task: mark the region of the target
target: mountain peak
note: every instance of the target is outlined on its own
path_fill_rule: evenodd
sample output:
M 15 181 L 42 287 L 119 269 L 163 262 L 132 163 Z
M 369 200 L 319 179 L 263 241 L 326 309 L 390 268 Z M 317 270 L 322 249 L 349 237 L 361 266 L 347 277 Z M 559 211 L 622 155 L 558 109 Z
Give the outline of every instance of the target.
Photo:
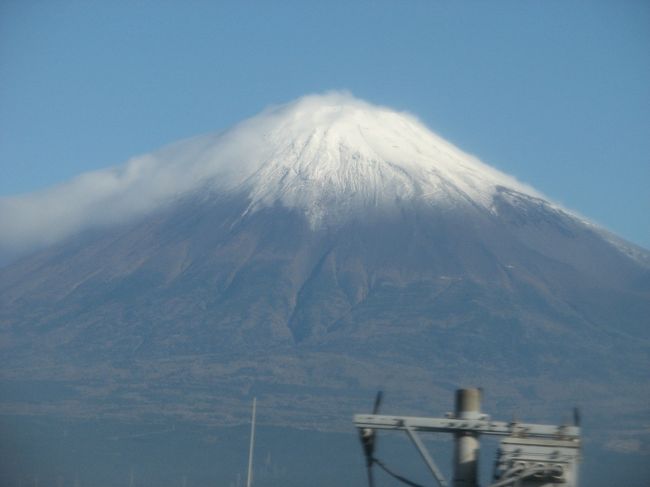
M 303 213 L 313 228 L 332 222 L 340 222 L 358 210 L 373 208 L 394 208 L 413 203 L 438 206 L 470 205 L 491 211 L 498 187 L 506 187 L 528 195 L 539 196 L 533 190 L 465 153 L 432 132 L 412 115 L 373 105 L 342 92 L 332 92 L 321 95 L 310 95 L 284 105 L 270 108 L 224 132 L 200 136 L 173 144 L 154 153 L 133 158 L 120 166 L 83 174 L 68 182 L 37 193 L 0 199 L 0 224 L 5 231 L 0 239 L 0 252 L 9 255 L 57 242 L 87 228 L 108 225 L 146 214 L 178 198 L 206 188 L 220 194 L 237 194 L 249 199 L 247 214 L 269 206 L 279 205 Z
M 533 190 L 465 153 L 430 131 L 412 115 L 373 105 L 345 93 L 334 92 L 323 95 L 310 95 L 288 104 L 270 109 L 240 124 L 223 134 L 195 139 L 173 147 L 171 156 L 161 155 L 162 159 L 178 159 L 179 152 L 192 152 L 201 146 L 200 157 L 193 159 L 197 167 L 211 168 L 211 180 L 217 189 L 245 191 L 250 200 L 249 211 L 277 204 L 304 212 L 313 227 L 331 219 L 338 220 L 356 209 L 388 206 L 415 201 L 426 204 L 454 206 L 468 204 L 490 208 L 497 187 L 507 187 L 529 194 L 538 195 Z

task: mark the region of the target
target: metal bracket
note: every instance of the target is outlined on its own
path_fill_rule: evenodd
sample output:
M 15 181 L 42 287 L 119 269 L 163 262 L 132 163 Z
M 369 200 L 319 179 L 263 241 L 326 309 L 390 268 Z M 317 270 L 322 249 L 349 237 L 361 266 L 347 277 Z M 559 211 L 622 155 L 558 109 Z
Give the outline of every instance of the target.
M 414 444 L 436 480 L 440 487 L 448 487 L 448 485 L 433 459 L 419 437 L 416 431 L 407 425 L 405 429 L 409 437 Z

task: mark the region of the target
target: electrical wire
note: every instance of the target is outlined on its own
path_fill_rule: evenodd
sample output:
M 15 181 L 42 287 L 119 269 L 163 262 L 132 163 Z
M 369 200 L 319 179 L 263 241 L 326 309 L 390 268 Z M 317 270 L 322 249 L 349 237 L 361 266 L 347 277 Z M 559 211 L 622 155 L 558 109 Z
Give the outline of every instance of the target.
M 375 463 L 383 470 L 389 475 L 401 482 L 412 487 L 424 487 L 423 485 L 419 484 L 408 479 L 394 472 L 387 467 L 383 462 L 376 458 L 372 458 L 374 464 Z

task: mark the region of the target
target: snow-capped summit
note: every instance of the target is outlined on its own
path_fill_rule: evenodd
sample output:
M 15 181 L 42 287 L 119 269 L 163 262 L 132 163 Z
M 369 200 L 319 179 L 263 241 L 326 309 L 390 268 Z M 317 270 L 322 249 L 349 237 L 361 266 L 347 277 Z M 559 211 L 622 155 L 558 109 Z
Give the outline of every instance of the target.
M 497 187 L 504 186 L 521 192 L 537 195 L 533 190 L 465 153 L 433 133 L 413 116 L 370 104 L 342 92 L 304 97 L 291 103 L 268 110 L 238 125 L 224 134 L 203 136 L 173 146 L 156 155 L 164 165 L 190 163 L 201 180 L 209 179 L 221 190 L 246 192 L 250 200 L 250 211 L 279 203 L 286 207 L 301 210 L 315 227 L 330 216 L 339 219 L 355 209 L 392 205 L 413 199 L 440 205 L 455 205 L 469 203 L 490 208 Z
M 0 258 L 57 242 L 88 228 L 120 223 L 146 214 L 193 192 L 207 189 L 222 194 L 243 196 L 250 203 L 243 214 L 253 214 L 261 208 L 278 205 L 298 211 L 307 217 L 312 229 L 326 222 L 340 222 L 359 209 L 397 207 L 407 202 L 456 207 L 465 204 L 494 211 L 494 195 L 503 187 L 533 196 L 539 196 L 535 191 L 465 153 L 433 133 L 413 116 L 370 104 L 345 93 L 333 92 L 322 95 L 307 96 L 287 104 L 268 109 L 224 132 L 199 136 L 173 144 L 153 153 L 135 157 L 120 166 L 83 174 L 68 182 L 40 192 L 0 199 Z

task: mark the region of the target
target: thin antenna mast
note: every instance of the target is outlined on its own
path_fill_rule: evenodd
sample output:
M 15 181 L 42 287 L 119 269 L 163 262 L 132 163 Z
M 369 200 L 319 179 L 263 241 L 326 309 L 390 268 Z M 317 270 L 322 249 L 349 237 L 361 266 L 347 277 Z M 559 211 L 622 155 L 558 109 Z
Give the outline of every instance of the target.
M 252 416 L 251 425 L 251 433 L 249 451 L 248 471 L 247 478 L 247 487 L 252 487 L 252 475 L 253 459 L 254 443 L 255 431 L 256 409 L 256 397 L 254 397 L 253 402 Z

